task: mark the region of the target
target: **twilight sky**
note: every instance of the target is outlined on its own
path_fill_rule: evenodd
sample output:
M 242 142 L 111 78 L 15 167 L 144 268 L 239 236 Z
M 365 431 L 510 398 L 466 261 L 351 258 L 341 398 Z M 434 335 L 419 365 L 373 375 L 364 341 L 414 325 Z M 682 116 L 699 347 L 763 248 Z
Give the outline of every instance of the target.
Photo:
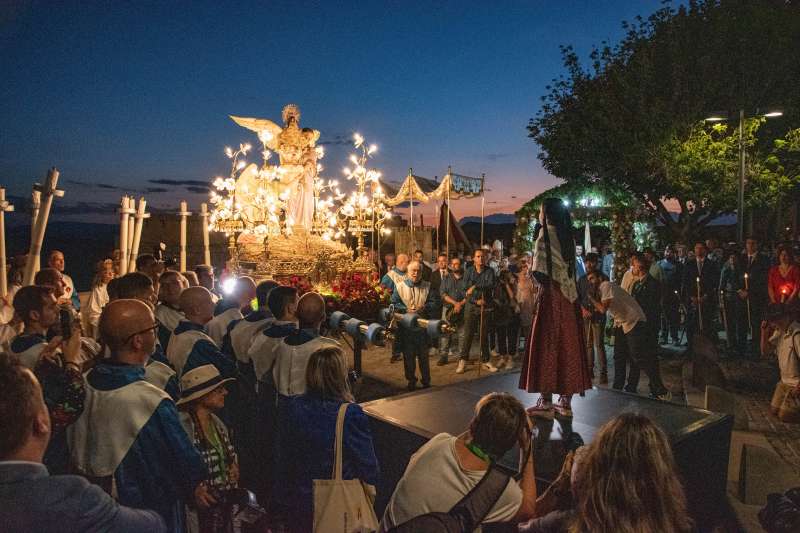
M 296 102 L 302 110 L 301 125 L 318 129 L 326 146 L 325 174 L 339 178 L 349 152 L 345 144 L 356 130 L 381 148 L 373 161 L 388 180 L 402 180 L 409 167 L 425 177 L 442 176 L 449 165 L 464 175 L 487 175 L 487 212 L 511 212 L 523 202 L 556 183 L 538 164 L 536 147 L 525 128 L 550 80 L 563 72 L 558 46 L 572 43 L 584 58 L 593 44 L 622 37 L 621 20 L 649 14 L 660 6 L 660 0 L 530 0 L 526 2 L 277 2 L 91 2 L 39 2 L 4 0 L 0 9 L 0 179 L 10 195 L 29 197 L 32 180 L 41 180 L 50 166 L 58 166 L 66 196 L 58 201 L 62 215 L 103 217 L 124 192 L 144 195 L 152 206 L 173 207 L 183 198 L 196 208 L 206 197 L 202 186 L 229 169 L 224 146 L 256 141 L 255 135 L 229 121 L 228 114 L 269 118 L 278 123 L 283 105 Z M 453 205 L 457 216 L 479 214 L 479 200 Z

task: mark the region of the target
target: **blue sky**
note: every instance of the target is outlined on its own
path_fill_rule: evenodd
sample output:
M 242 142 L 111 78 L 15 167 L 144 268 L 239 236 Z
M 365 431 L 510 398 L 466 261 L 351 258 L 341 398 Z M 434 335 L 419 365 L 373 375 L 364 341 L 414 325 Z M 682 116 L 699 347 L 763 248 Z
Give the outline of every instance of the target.
M 657 0 L 533 0 L 526 2 L 24 2 L 11 0 L 0 11 L 0 182 L 13 195 L 29 197 L 31 183 L 53 165 L 59 168 L 66 196 L 58 201 L 62 206 L 84 203 L 83 213 L 100 213 L 125 192 L 143 194 L 153 206 L 174 207 L 181 198 L 196 206 L 207 196 L 197 188 L 228 169 L 223 147 L 256 140 L 254 135 L 230 122 L 228 114 L 279 119 L 282 106 L 291 102 L 302 107 L 301 125 L 321 130 L 321 141 L 330 143 L 324 162 L 328 175 L 336 175 L 346 162 L 347 147 L 336 143 L 358 131 L 381 148 L 373 162 L 388 179 L 402 179 L 409 167 L 424 177 L 442 176 L 449 164 L 460 174 L 487 174 L 487 212 L 511 212 L 523 202 L 557 182 L 539 166 L 536 147 L 524 129 L 551 79 L 563 73 L 558 45 L 571 44 L 585 57 L 593 44 L 622 37 L 621 20 L 649 14 L 662 4 Z M 453 206 L 458 216 L 478 214 L 480 202 L 470 201 Z

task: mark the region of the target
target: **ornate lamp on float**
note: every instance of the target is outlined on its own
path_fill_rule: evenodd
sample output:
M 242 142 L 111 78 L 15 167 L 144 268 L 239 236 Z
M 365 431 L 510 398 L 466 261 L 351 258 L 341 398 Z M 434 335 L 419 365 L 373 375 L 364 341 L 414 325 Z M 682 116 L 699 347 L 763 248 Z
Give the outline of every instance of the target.
M 291 103 L 282 110 L 283 128 L 268 119 L 231 117 L 236 123 L 257 133 L 262 147 L 262 164 L 247 163 L 245 158 L 252 147 L 248 144 L 240 144 L 238 150 L 226 148 L 226 154 L 232 162 L 229 178 L 215 178 L 210 199 L 213 208 L 209 216 L 209 229 L 226 233 L 229 239 L 229 270 L 258 278 L 298 276 L 323 284 L 346 272 L 369 272 L 375 269 L 369 262 L 353 261 L 353 251 L 337 239 L 367 227 L 363 219 L 386 211 L 375 192 L 376 171 L 361 172 L 358 166 L 351 172 L 358 189 L 343 203 L 345 195 L 334 180 L 326 180 L 319 176 L 322 166 L 317 162 L 325 155 L 322 147 L 315 146 L 320 134 L 317 130 L 299 127 L 300 109 Z M 366 196 L 366 185 L 373 182 L 373 198 Z M 279 164 L 270 163 L 274 152 L 279 156 Z M 363 236 L 359 237 L 359 249 L 363 248 Z M 370 156 L 367 149 L 362 157 Z M 351 225 L 352 218 L 359 220 Z

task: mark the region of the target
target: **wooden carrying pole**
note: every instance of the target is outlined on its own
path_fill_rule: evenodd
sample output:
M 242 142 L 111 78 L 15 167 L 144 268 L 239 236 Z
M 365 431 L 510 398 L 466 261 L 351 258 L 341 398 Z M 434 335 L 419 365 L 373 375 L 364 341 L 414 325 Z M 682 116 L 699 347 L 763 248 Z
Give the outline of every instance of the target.
M 15 208 L 6 199 L 5 188 L 0 187 L 0 297 L 5 298 L 8 293 L 6 270 L 6 266 L 7 260 L 6 255 L 5 232 L 5 212 L 12 212 Z
M 132 199 L 127 196 L 123 196 L 121 200 L 121 205 L 118 211 L 120 215 L 120 228 L 119 241 L 120 259 L 118 276 L 126 275 L 128 268 L 129 249 L 128 244 L 129 239 L 128 234 L 129 225 L 128 223 L 130 216 L 134 211 L 131 207 L 131 203 Z
M 34 189 L 31 196 L 31 237 L 30 242 L 33 243 L 34 238 L 35 224 L 40 210 L 41 202 L 41 191 Z M 35 272 L 40 271 L 40 257 L 35 257 Z
M 143 223 L 144 219 L 150 217 L 149 213 L 145 213 L 146 203 L 145 198 L 140 198 L 136 209 L 134 233 L 131 250 L 129 261 L 128 271 L 132 272 L 136 271 L 136 259 L 137 259 Z
M 204 254 L 204 264 L 211 265 L 209 230 L 208 221 L 209 214 L 206 203 L 202 203 L 200 215 L 202 218 L 202 231 Z M 181 270 L 185 272 L 185 269 Z
M 192 214 L 188 211 L 188 206 L 186 201 L 180 201 L 180 211 L 178 214 L 180 217 L 180 253 L 179 257 L 180 267 L 180 271 L 183 272 L 187 270 L 186 266 L 187 260 L 186 254 L 187 232 L 187 217 Z
M 34 225 L 34 231 L 26 265 L 25 274 L 23 280 L 23 286 L 32 285 L 35 276 L 37 260 L 40 255 L 46 228 L 54 196 L 63 196 L 64 192 L 56 188 L 58 180 L 59 174 L 58 170 L 54 167 L 49 170 L 44 185 L 37 184 L 33 186 L 41 192 L 41 207 Z
M 411 239 L 410 245 L 409 254 L 413 254 L 413 252 L 416 247 L 414 239 L 414 222 L 413 199 L 413 186 L 409 184 L 410 200 L 410 241 Z M 413 181 L 413 169 L 409 167 L 409 183 Z
M 452 184 L 451 168 L 452 167 L 448 166 L 447 179 L 447 188 L 446 192 L 447 198 L 446 228 L 446 253 L 449 261 L 450 260 L 449 247 L 450 226 L 451 200 L 450 195 Z

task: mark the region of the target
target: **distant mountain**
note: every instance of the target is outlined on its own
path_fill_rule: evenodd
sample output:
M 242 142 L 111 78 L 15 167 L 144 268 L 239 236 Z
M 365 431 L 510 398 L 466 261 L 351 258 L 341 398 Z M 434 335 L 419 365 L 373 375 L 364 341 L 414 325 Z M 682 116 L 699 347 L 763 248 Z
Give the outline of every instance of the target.
M 486 216 L 484 220 L 484 224 L 516 224 L 516 218 L 514 214 L 502 213 L 497 213 Z M 469 223 L 480 223 L 480 216 L 467 216 L 460 219 L 459 223 L 463 225 Z

